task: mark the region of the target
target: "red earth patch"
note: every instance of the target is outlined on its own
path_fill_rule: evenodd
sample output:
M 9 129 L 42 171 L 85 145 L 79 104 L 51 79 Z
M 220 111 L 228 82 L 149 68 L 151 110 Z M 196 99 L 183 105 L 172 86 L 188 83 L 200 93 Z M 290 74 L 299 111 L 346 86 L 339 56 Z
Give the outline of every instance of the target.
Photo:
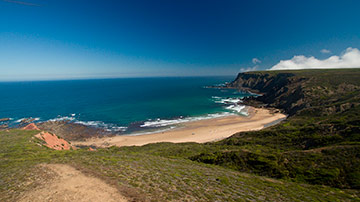
M 52 134 L 48 132 L 40 132 L 39 134 L 35 135 L 35 137 L 42 140 L 46 142 L 44 145 L 50 148 L 57 150 L 70 150 L 70 148 L 75 148 L 71 146 L 70 143 L 65 140 L 58 137 L 54 134 Z
M 33 123 L 31 123 L 26 126 L 21 129 L 25 130 L 41 130 Z

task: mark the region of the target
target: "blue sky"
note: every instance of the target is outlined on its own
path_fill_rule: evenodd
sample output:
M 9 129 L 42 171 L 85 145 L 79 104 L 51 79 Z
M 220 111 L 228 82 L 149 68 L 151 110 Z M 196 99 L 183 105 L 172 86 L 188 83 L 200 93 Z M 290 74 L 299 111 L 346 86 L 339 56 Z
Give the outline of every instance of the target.
M 349 47 L 360 48 L 360 1 L 354 0 L 303 0 L 299 1 L 291 0 L 236 0 L 232 1 L 190 0 L 142 0 L 119 1 L 91 0 L 23 0 L 19 1 L 7 0 L 0 0 L 0 80 L 29 80 L 124 77 L 163 76 L 233 75 L 243 70 L 250 69 L 256 66 L 257 70 L 268 69 L 283 60 L 291 59 L 295 55 L 313 56 L 319 59 L 324 59 L 332 55 L 339 55 Z M 252 61 L 256 57 L 260 62 Z M 331 53 L 325 53 L 324 49 Z

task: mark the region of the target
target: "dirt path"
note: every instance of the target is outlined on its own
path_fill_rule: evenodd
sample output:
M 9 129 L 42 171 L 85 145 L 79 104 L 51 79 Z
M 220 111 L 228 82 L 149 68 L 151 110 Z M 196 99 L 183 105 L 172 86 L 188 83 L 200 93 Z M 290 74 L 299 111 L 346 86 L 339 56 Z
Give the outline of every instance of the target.
M 38 202 L 47 201 L 95 201 L 102 201 L 106 202 L 117 201 L 122 202 L 127 201 L 125 197 L 120 194 L 116 188 L 112 187 L 101 180 L 97 178 L 93 177 L 85 176 L 83 173 L 68 165 L 60 164 L 48 164 L 42 166 L 56 176 L 50 180 L 46 182 L 39 188 L 26 193 L 21 197 L 20 201 L 40 201 Z

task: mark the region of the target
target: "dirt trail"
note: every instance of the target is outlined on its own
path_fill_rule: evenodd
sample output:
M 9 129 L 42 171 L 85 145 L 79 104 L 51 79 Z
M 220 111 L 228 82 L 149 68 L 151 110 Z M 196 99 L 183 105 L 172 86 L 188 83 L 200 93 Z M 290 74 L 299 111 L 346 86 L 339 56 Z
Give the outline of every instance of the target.
M 41 165 L 46 169 L 48 169 L 56 176 L 52 179 L 44 183 L 40 188 L 32 190 L 26 193 L 21 197 L 20 201 L 24 202 L 25 201 L 75 201 L 79 202 L 86 201 L 93 201 L 95 202 L 100 201 L 109 202 L 114 201 L 123 202 L 127 201 L 125 197 L 120 194 L 116 188 L 112 187 L 101 180 L 97 178 L 93 177 L 85 176 L 83 173 L 68 165 L 60 164 L 48 164 L 46 165 Z

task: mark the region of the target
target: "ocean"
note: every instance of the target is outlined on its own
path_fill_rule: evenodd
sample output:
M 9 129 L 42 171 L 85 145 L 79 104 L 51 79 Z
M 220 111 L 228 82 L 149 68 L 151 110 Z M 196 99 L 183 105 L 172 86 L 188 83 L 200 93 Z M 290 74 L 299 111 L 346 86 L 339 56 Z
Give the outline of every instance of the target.
M 233 77 L 169 77 L 167 78 L 132 78 L 54 81 L 10 82 L 0 82 L 0 118 L 11 118 L 9 125 L 15 125 L 25 118 L 33 117 L 37 123 L 52 120 L 68 120 L 72 122 L 100 128 L 117 133 L 126 134 L 170 128 L 185 122 L 224 116 L 235 114 L 246 115 L 246 109 L 239 103 L 242 98 L 251 94 L 232 89 L 208 88 L 208 86 L 221 85 L 234 79 Z

